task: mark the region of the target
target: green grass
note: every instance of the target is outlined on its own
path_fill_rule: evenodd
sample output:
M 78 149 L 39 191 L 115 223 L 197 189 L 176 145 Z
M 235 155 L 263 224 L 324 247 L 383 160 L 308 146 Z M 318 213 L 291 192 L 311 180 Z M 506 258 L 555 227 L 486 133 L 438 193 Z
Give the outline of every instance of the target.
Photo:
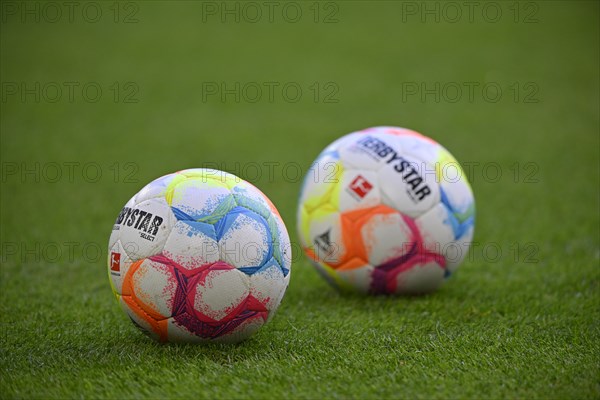
M 0 354 L 0 398 L 8 398 L 542 398 L 600 398 L 599 95 L 599 7 L 597 2 L 538 2 L 537 23 L 514 23 L 508 3 L 500 3 L 504 17 L 497 23 L 488 23 L 477 13 L 472 24 L 465 17 L 458 23 L 420 21 L 418 15 L 403 22 L 402 2 L 338 2 L 337 23 L 314 24 L 309 3 L 301 3 L 305 17 L 293 25 L 277 17 L 273 23 L 220 23 L 218 16 L 203 22 L 201 3 L 139 2 L 138 24 L 113 24 L 108 3 L 101 3 L 106 17 L 97 23 L 87 23 L 77 14 L 74 23 L 21 23 L 18 16 L 8 16 L 0 31 L 0 75 L 5 96 L 8 83 L 97 82 L 104 91 L 98 103 L 87 103 L 79 94 L 71 104 L 65 95 L 56 103 L 9 96 L 1 102 L 1 185 Z M 420 298 L 366 298 L 340 295 L 326 285 L 300 254 L 295 254 L 291 284 L 276 317 L 247 342 L 234 346 L 181 346 L 156 344 L 136 330 L 114 303 L 106 275 L 106 245 L 113 220 L 127 199 L 150 179 L 181 169 L 217 162 L 230 171 L 251 179 L 253 171 L 236 167 L 252 162 L 297 163 L 305 170 L 324 146 L 342 134 L 373 125 L 396 125 L 414 128 L 442 142 L 461 162 L 480 163 L 470 175 L 477 202 L 476 248 L 458 272 L 438 293 Z M 276 97 L 273 102 L 202 100 L 202 82 L 298 82 L 305 92 L 296 104 Z M 496 82 L 505 90 L 496 104 L 476 95 L 472 102 L 465 97 L 456 102 L 411 96 L 403 100 L 403 88 L 409 83 Z M 295 206 L 300 183 L 277 168 L 272 180 L 265 174 L 251 180 L 277 204 L 295 242 Z M 51 163 L 98 163 L 103 174 L 97 182 L 86 182 L 79 167 L 71 183 L 65 166 L 57 182 L 8 174 L 13 166 L 33 168 L 36 162 L 50 174 Z M 137 103 L 114 103 L 110 87 L 114 82 L 138 84 Z M 335 82 L 337 103 L 314 102 L 309 85 Z M 503 176 L 496 182 L 482 172 L 485 163 L 498 163 Z M 522 102 L 531 87 L 538 87 L 535 104 Z M 503 252 L 498 258 L 481 250 L 496 243 Z M 516 102 L 509 87 L 517 81 L 521 97 Z M 70 242 L 78 243 L 72 258 L 67 250 Z M 133 182 L 125 182 L 125 174 L 133 171 Z M 114 163 L 121 174 L 114 178 Z

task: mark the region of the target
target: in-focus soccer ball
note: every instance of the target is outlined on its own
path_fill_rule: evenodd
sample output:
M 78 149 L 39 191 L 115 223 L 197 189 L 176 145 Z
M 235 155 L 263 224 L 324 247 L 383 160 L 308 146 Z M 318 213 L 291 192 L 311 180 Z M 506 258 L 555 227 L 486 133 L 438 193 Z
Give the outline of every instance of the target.
M 109 239 L 108 268 L 111 285 L 119 303 L 135 325 L 158 341 L 186 342 L 237 342 L 248 338 L 273 316 L 281 301 L 290 279 L 291 248 L 287 231 L 277 210 L 265 195 L 252 185 L 231 174 L 212 169 L 189 169 L 161 177 L 150 183 L 128 201 L 118 216 Z
M 414 294 L 432 292 L 459 266 L 465 257 L 473 237 L 475 207 L 473 194 L 463 170 L 450 153 L 435 141 L 411 130 L 393 127 L 375 127 L 346 135 L 332 143 L 320 154 L 307 173 L 300 196 L 297 216 L 299 236 L 302 247 L 317 269 L 333 285 L 341 289 L 348 288 L 371 294 Z

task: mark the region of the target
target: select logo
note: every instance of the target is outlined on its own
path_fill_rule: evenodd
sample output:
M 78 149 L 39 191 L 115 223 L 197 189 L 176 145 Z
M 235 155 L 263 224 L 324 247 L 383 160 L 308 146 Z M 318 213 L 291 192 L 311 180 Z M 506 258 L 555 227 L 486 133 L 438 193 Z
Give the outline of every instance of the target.
M 314 239 L 314 241 L 315 245 L 321 250 L 326 253 L 329 253 L 332 249 L 332 244 L 330 238 L 330 229 L 318 236 Z
M 315 250 L 317 261 L 322 261 L 326 263 L 334 263 L 338 262 L 337 252 L 339 248 L 337 244 L 331 240 L 331 229 L 328 230 L 314 238 Z

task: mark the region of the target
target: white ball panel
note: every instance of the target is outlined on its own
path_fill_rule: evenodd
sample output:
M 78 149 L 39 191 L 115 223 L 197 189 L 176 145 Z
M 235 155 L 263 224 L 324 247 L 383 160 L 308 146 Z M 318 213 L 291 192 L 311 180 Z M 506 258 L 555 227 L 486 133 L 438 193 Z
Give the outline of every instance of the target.
M 366 264 L 365 266 L 358 268 L 350 270 L 338 270 L 338 274 L 340 278 L 362 293 L 366 293 L 369 291 L 371 282 L 371 275 L 374 268 L 370 264 Z
M 212 235 L 209 235 L 201 229 L 197 228 L 198 223 L 183 221 L 177 221 L 174 225 L 170 234 L 164 246 L 163 255 L 187 269 L 193 269 L 207 264 L 217 262 L 220 258 L 220 253 L 218 245 L 214 237 L 214 228 Z M 208 229 L 207 225 L 202 225 L 202 227 Z
M 300 201 L 303 203 L 312 198 L 319 198 L 325 195 L 332 190 L 339 184 L 339 176 L 342 172 L 343 168 L 337 157 L 328 153 L 324 153 L 310 167 L 305 176 Z
M 442 203 L 437 205 L 416 219 L 415 221 L 422 239 L 424 247 L 428 251 L 444 255 L 444 251 L 448 249 L 450 243 L 454 243 L 454 233 L 452 227 L 448 221 L 448 210 Z
M 174 297 L 177 289 L 177 281 L 170 268 L 163 264 L 147 259 L 146 258 L 133 274 L 132 281 L 133 290 L 137 298 L 147 306 L 161 315 L 165 317 L 171 316 Z
M 281 292 L 278 297 L 276 301 L 275 301 L 271 303 L 270 301 L 270 307 L 271 307 L 268 314 L 267 322 L 271 320 L 274 316 L 276 311 L 279 307 L 282 301 L 290 281 L 291 273 L 291 269 L 289 273 L 283 278 L 283 282 L 281 284 Z
M 266 304 L 266 308 L 270 311 L 276 310 L 283 296 L 287 286 L 287 280 L 285 279 L 281 270 L 277 265 L 273 264 L 273 265 L 260 270 L 250 276 L 250 286 L 252 295 L 261 302 Z
M 177 174 L 170 174 L 162 177 L 158 178 L 151 182 L 142 189 L 135 197 L 135 202 L 138 203 L 154 198 L 160 197 L 164 197 L 168 186 L 176 175 Z
M 205 278 L 197 284 L 194 300 L 194 308 L 201 313 L 215 320 L 219 321 L 228 315 L 248 297 L 249 291 L 249 281 L 247 276 L 243 273 L 235 269 L 227 269 L 225 270 L 213 270 L 208 273 Z
M 407 253 L 412 247 L 414 243 L 414 236 L 410 228 L 404 221 L 402 217 L 399 213 L 392 213 L 388 214 L 375 214 L 367 221 L 363 225 L 361 229 L 361 233 L 364 245 L 371 265 L 377 266 L 386 262 L 394 258 L 400 257 Z
M 403 156 L 404 155 L 415 158 L 433 164 L 438 160 L 438 156 L 441 146 L 427 138 L 419 135 L 402 135 L 397 139 L 402 149 Z
M 428 293 L 437 289 L 443 282 L 445 273 L 444 269 L 434 262 L 430 262 L 423 264 L 416 264 L 411 268 L 397 275 L 397 293 L 412 294 Z
M 175 187 L 173 194 L 171 206 L 182 211 L 195 220 L 212 214 L 217 208 L 231 193 L 226 184 L 211 180 L 198 178 L 199 179 L 189 178 L 178 183 Z
M 447 262 L 447 267 L 452 273 L 456 270 L 469 255 L 469 249 L 472 242 L 474 231 L 474 229 L 472 225 L 463 236 L 457 240 L 447 247 L 445 254 Z
M 113 248 L 113 247 L 119 239 L 120 237 L 120 226 L 116 224 L 114 224 L 109 239 L 108 247 L 109 249 Z
M 223 235 L 218 243 L 221 259 L 229 264 L 238 268 L 247 267 L 256 267 L 262 265 L 266 260 L 271 244 L 270 236 L 266 225 L 243 213 L 236 214 L 238 215 L 228 217 L 234 219 L 231 225 Z
M 274 215 L 274 219 L 276 223 L 278 230 L 278 235 L 272 238 L 274 242 L 278 243 L 281 252 L 282 258 L 282 267 L 290 271 L 292 264 L 292 260 L 293 256 L 292 251 L 292 246 L 287 229 L 282 219 L 278 216 Z
M 441 187 L 452 210 L 460 214 L 468 212 L 471 207 L 473 207 L 474 199 L 472 191 L 464 176 L 462 178 L 455 181 L 442 180 Z

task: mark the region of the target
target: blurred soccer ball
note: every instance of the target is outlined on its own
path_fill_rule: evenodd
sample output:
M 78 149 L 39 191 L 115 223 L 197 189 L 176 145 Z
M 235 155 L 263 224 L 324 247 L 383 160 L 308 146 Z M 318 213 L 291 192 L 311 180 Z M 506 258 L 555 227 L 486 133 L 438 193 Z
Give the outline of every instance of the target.
M 250 184 L 233 175 L 221 171 L 206 169 L 190 169 L 164 176 L 153 181 L 128 201 L 116 220 L 109 241 L 108 269 L 113 291 L 123 309 L 135 325 L 150 336 L 161 341 L 190 342 L 214 341 L 221 342 L 238 342 L 252 335 L 273 316 L 281 301 L 289 281 L 291 261 L 289 237 L 284 224 L 276 209 L 266 196 Z
M 436 289 L 464 260 L 473 237 L 475 206 L 473 194 L 463 170 L 450 153 L 435 141 L 411 130 L 393 127 L 375 127 L 343 136 L 327 147 L 318 157 L 306 175 L 300 197 L 297 216 L 299 235 L 302 247 L 317 269 L 331 284 L 341 289 L 348 288 L 371 294 L 414 294 L 430 292 Z

